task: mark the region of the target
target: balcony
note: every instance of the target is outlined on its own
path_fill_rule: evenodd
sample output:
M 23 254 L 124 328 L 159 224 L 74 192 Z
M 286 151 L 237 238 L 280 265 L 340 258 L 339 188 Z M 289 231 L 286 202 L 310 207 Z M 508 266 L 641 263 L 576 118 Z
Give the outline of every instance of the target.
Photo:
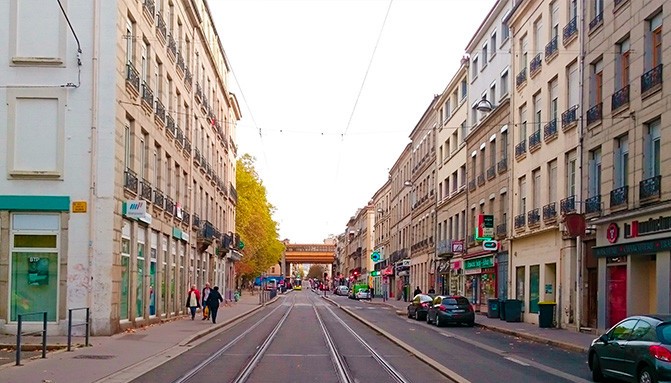
M 201 86 L 199 82 L 196 81 L 196 86 L 195 97 L 197 102 L 200 103 L 202 102 L 203 98 L 203 91 Z
M 601 122 L 602 118 L 602 107 L 603 103 L 598 103 L 590 108 L 589 110 L 588 108 L 586 119 L 587 117 L 587 125 L 588 127 L 596 123 Z
M 165 200 L 164 195 L 158 188 L 155 188 L 153 192 L 153 206 L 162 209 L 164 209 Z
M 526 220 L 526 216 L 524 213 L 518 215 L 514 217 L 514 227 L 516 231 L 524 230 L 526 223 L 525 218 Z
M 515 146 L 515 156 L 516 158 L 521 157 L 526 154 L 526 140 L 523 140 Z
M 178 52 L 176 56 L 176 67 L 178 71 L 178 74 L 183 75 L 185 71 L 186 65 L 185 67 L 185 62 L 184 58 L 181 53 L 182 52 Z
M 143 0 L 143 12 L 147 15 L 149 20 L 153 21 L 154 20 L 155 6 L 154 1 L 152 0 Z
M 155 104 L 155 121 L 159 122 L 160 126 L 164 126 L 166 121 L 166 112 L 165 107 L 161 101 L 157 98 L 156 97 Z
M 151 202 L 152 200 L 152 187 L 150 183 L 147 180 L 143 179 L 140 184 L 140 196 L 147 201 Z
M 517 74 L 516 79 L 516 87 L 519 88 L 523 85 L 526 84 L 527 78 L 527 68 L 525 67 Z
M 190 224 L 191 220 L 191 216 L 189 212 L 184 209 L 182 209 L 182 223 L 186 225 L 188 227 Z
M 188 91 L 191 91 L 192 87 L 193 80 L 193 76 L 188 66 L 186 66 L 185 71 L 184 80 L 184 84 Z
M 183 131 L 178 127 L 176 127 L 175 142 L 178 148 L 183 148 L 183 144 L 184 136 Z
M 626 207 L 628 204 L 628 189 L 630 188 L 626 185 L 615 189 L 610 192 L 610 207 L 613 208 Z
M 563 29 L 563 44 L 565 47 L 569 45 L 577 36 L 578 35 L 577 22 L 577 17 L 574 17 Z
M 556 221 L 557 217 L 556 204 L 557 203 L 553 202 L 543 206 L 543 220 L 545 224 L 550 223 Z
M 577 126 L 578 115 L 577 110 L 579 105 L 575 105 L 566 111 L 562 113 L 562 131 L 566 131 L 576 126 Z
M 476 180 L 470 180 L 468 183 L 468 191 L 470 192 L 475 190 L 476 188 Z
M 619 109 L 629 105 L 629 85 L 627 84 L 621 89 L 616 92 L 612 95 L 611 106 L 612 111 L 615 112 Z
M 156 12 L 156 32 L 159 37 L 159 39 L 163 43 L 165 43 L 165 41 L 167 34 L 167 27 L 162 15 L 161 12 Z
M 645 97 L 661 89 L 662 83 L 662 71 L 663 67 L 661 63 L 658 66 L 652 69 L 645 73 L 641 77 L 641 96 Z
M 138 179 L 137 175 L 130 169 L 128 167 L 125 171 L 124 176 L 124 188 L 134 194 L 137 194 L 138 190 Z
M 183 142 L 183 150 L 185 155 L 190 156 L 191 154 L 192 148 L 190 140 L 188 138 L 184 137 Z
M 217 231 L 213 224 L 206 220 L 202 223 L 202 228 L 198 231 L 197 236 L 197 243 L 208 244 L 206 245 L 212 244 L 216 236 Z
M 644 180 L 639 182 L 639 192 L 641 202 L 646 202 L 659 199 L 661 196 L 661 174 Z
M 503 157 L 497 164 L 497 172 L 500 174 L 506 171 L 507 171 L 507 158 Z
M 153 111 L 154 101 L 154 96 L 153 92 L 147 83 L 143 80 L 142 83 L 142 93 L 141 91 L 142 106 L 149 112 Z
M 546 62 L 550 62 L 558 53 L 558 36 L 554 36 L 550 41 L 545 47 L 545 60 Z
M 199 215 L 195 214 L 193 214 L 191 218 L 192 218 L 191 224 L 192 226 L 192 228 L 196 229 L 200 228 L 201 222 Z
M 590 32 L 594 30 L 603 24 L 603 12 L 601 12 L 598 14 L 590 21 L 589 26 L 589 30 Z
M 557 137 L 557 122 L 556 118 L 544 125 L 544 140 L 546 143 Z
M 193 159 L 194 163 L 200 165 L 202 161 L 201 155 L 199 149 L 195 147 L 193 149 Z
M 503 223 L 496 226 L 495 233 L 496 237 L 500 239 L 501 238 L 505 238 L 507 234 L 507 227 L 506 223 Z
M 560 211 L 562 215 L 563 215 L 576 212 L 575 203 L 575 195 L 568 197 L 560 201 Z
M 483 186 L 485 183 L 485 175 L 483 174 L 479 174 L 477 177 L 477 185 L 479 186 Z
M 531 60 L 529 68 L 530 70 L 530 77 L 532 78 L 534 77 L 539 73 L 542 68 L 542 55 L 543 54 L 539 53 Z
M 169 137 L 174 138 L 176 134 L 176 126 L 175 121 L 171 115 L 167 113 L 166 120 L 166 133 L 168 133 Z
M 540 128 L 536 131 L 532 133 L 529 137 L 529 149 L 531 153 L 541 147 L 541 133 Z
M 165 199 L 165 212 L 171 215 L 174 215 L 175 213 L 175 204 L 172 198 L 166 196 Z
M 493 165 L 487 169 L 486 174 L 488 180 L 495 178 L 496 174 L 496 167 Z
M 174 61 L 177 54 L 177 49 L 176 42 L 171 32 L 169 35 L 168 33 L 168 41 L 167 50 L 169 58 Z
M 229 183 L 229 187 L 230 191 L 229 194 L 234 203 L 234 205 L 237 205 L 238 200 L 238 196 L 236 188 L 234 187 L 232 183 Z
M 585 214 L 593 214 L 600 213 L 601 211 L 601 198 L 600 194 L 587 198 L 585 202 Z
M 534 208 L 536 209 L 533 209 L 527 213 L 528 225 L 530 227 L 536 227 L 540 225 L 540 209 L 538 208 Z
M 132 91 L 135 95 L 135 96 L 139 95 L 140 89 L 140 78 L 139 73 L 133 65 L 132 63 L 128 62 L 126 66 L 126 88 Z

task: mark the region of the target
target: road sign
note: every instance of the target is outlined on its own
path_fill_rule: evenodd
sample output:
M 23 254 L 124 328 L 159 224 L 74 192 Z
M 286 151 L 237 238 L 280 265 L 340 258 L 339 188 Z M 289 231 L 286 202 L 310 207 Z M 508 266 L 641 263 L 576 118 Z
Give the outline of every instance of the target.
M 377 251 L 375 251 L 371 253 L 371 259 L 373 262 L 377 262 L 380 261 L 380 253 Z
M 484 240 L 482 245 L 484 250 L 495 251 L 498 249 L 498 241 L 494 240 L 486 240 L 485 242 Z

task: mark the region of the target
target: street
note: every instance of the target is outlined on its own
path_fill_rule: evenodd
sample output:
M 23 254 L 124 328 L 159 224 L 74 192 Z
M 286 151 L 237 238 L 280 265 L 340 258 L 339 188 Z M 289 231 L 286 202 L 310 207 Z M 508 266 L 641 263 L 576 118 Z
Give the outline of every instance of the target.
M 478 328 L 456 327 L 440 328 L 396 314 L 393 308 L 329 294 L 327 299 L 306 289 L 281 296 L 275 303 L 190 345 L 190 350 L 137 378 L 133 382 L 186 382 L 201 381 L 252 382 L 281 381 L 304 382 L 417 382 L 434 381 L 485 382 L 494 381 L 557 382 L 586 382 L 590 378 L 584 355 Z

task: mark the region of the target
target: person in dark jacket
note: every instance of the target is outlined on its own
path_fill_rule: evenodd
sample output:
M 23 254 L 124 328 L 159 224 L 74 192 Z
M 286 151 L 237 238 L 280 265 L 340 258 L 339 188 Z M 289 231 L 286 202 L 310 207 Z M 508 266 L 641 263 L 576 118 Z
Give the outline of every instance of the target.
M 209 309 L 209 315 L 212 320 L 212 323 L 216 323 L 217 312 L 220 304 L 223 300 L 222 296 L 219 292 L 218 286 L 214 286 L 210 292 L 207 299 L 207 305 Z
M 414 295 L 421 294 L 422 294 L 422 292 L 419 286 L 418 285 L 414 291 Z

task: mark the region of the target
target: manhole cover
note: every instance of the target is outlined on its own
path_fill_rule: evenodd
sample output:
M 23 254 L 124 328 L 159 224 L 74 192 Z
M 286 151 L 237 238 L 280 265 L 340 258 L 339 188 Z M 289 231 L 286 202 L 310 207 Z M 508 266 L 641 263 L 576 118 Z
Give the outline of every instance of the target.
M 75 356 L 74 359 L 89 359 L 102 360 L 111 359 L 115 357 L 114 355 L 77 355 L 79 356 Z

